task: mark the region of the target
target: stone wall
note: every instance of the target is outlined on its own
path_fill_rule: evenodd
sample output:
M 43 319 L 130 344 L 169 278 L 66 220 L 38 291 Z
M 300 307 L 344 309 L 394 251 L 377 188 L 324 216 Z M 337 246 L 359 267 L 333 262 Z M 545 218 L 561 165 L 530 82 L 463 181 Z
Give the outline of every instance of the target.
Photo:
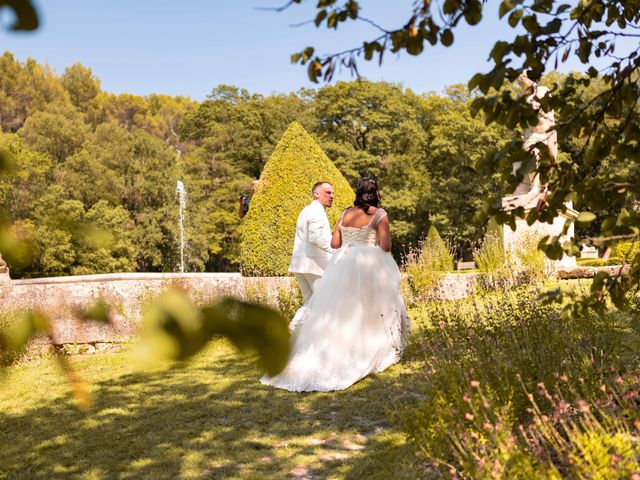
M 237 273 L 206 273 L 178 274 L 126 273 L 0 281 L 0 313 L 21 309 L 41 309 L 53 318 L 55 341 L 60 344 L 79 343 L 121 342 L 130 340 L 137 332 L 145 305 L 164 291 L 172 287 L 179 288 L 186 292 L 195 304 L 201 304 L 225 296 L 257 301 L 277 306 L 278 292 L 289 293 L 296 280 L 290 277 L 243 277 Z M 469 295 L 474 289 L 476 274 L 452 274 L 446 276 L 439 290 L 443 299 L 457 299 Z M 111 305 L 112 325 L 103 325 L 92 322 L 81 323 L 76 318 L 76 312 L 95 303 L 99 298 Z
M 258 278 L 254 277 L 243 277 L 236 273 L 153 274 L 149 273 L 112 274 L 13 280 L 0 282 L 0 313 L 27 308 L 41 309 L 50 315 L 53 320 L 56 343 L 76 343 L 117 342 L 129 340 L 137 331 L 145 304 L 171 287 L 179 288 L 186 292 L 195 304 L 201 304 L 225 296 L 231 296 L 242 299 L 257 300 L 276 307 L 279 288 L 289 292 L 294 278 L 284 277 Z M 77 310 L 88 307 L 102 297 L 112 308 L 112 325 L 101 325 L 94 322 L 81 323 L 75 319 Z
M 287 295 L 295 284 L 295 279 L 291 277 L 244 277 L 237 273 L 189 273 L 183 274 L 125 273 L 114 274 L 45 278 L 21 280 L 0 280 L 0 314 L 20 309 L 40 309 L 49 314 L 54 321 L 54 332 L 57 343 L 83 343 L 120 342 L 130 340 L 137 332 L 145 305 L 164 291 L 172 287 L 179 288 L 186 292 L 197 306 L 224 296 L 263 302 L 276 307 L 279 292 Z M 440 297 L 444 300 L 456 300 L 472 294 L 477 287 L 479 274 L 475 273 L 446 274 L 440 285 Z M 101 325 L 94 322 L 81 323 L 75 319 L 77 310 L 91 306 L 102 297 L 112 308 L 112 325 Z M 592 277 L 599 271 L 617 272 L 621 267 L 574 267 L 556 270 L 556 275 L 560 278 Z

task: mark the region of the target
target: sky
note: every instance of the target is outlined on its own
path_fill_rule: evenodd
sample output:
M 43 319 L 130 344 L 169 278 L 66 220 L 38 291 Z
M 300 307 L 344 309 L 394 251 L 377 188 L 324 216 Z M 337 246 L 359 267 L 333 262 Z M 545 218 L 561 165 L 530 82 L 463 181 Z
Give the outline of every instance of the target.
M 30 56 L 62 73 L 65 67 L 77 62 L 91 68 L 100 79 L 104 90 L 115 93 L 184 95 L 202 101 L 217 85 L 225 84 L 247 89 L 251 93 L 289 92 L 316 86 L 307 79 L 306 67 L 290 64 L 290 55 L 312 45 L 318 53 L 338 52 L 378 36 L 376 30 L 362 22 L 341 25 L 338 31 L 317 28 L 312 24 L 293 26 L 314 18 L 315 1 L 309 0 L 280 12 L 260 10 L 283 5 L 287 0 L 111 0 L 107 2 L 84 0 L 57 0 L 53 2 L 35 1 L 43 22 L 36 33 L 12 33 L 0 28 L 0 51 L 10 50 L 21 62 Z M 359 62 L 360 73 L 369 80 L 399 83 L 416 92 L 442 92 L 447 85 L 467 82 L 475 72 L 487 72 L 490 68 L 487 57 L 496 39 L 512 39 L 514 32 L 505 22 L 498 21 L 496 13 L 499 2 L 489 2 L 484 20 L 478 26 L 458 28 L 453 46 L 449 48 L 440 46 L 427 48 L 420 56 L 387 53 L 381 68 L 377 62 Z M 398 28 L 408 21 L 414 0 L 361 0 L 361 14 L 388 29 Z M 353 79 L 347 70 L 335 76 L 333 81 Z M 11 20 L 5 8 L 0 17 L 4 24 Z

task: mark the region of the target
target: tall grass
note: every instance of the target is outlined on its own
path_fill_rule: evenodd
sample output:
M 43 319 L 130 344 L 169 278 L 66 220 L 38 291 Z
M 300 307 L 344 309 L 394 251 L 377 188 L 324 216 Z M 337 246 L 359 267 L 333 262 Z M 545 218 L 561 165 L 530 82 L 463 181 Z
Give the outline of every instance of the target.
M 515 271 L 513 267 L 513 263 L 504 248 L 502 236 L 489 231 L 485 236 L 481 247 L 474 252 L 474 260 L 481 275 L 481 284 L 486 290 L 504 289 L 508 288 L 515 283 Z
M 439 285 L 443 276 L 453 268 L 453 256 L 450 248 L 445 243 L 434 226 L 430 226 L 426 239 L 419 243 L 419 248 L 411 250 L 404 260 L 403 268 L 407 276 L 404 286 L 405 297 L 409 302 L 413 303 L 435 298 L 439 290 Z
M 553 265 L 538 248 L 540 234 L 534 230 L 525 231 L 519 234 L 517 243 L 511 248 L 505 248 L 504 239 L 501 226 L 493 223 L 488 226 L 486 235 L 480 248 L 474 252 L 474 259 L 480 272 L 482 273 L 481 284 L 486 290 L 506 290 L 517 284 L 528 284 L 533 285 L 540 284 L 553 272 Z

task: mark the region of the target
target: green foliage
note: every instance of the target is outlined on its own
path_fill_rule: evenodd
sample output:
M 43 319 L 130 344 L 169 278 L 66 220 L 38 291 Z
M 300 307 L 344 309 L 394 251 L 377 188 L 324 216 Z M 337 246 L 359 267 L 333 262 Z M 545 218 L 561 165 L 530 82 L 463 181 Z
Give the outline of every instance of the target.
M 137 348 L 142 356 L 150 359 L 185 360 L 199 352 L 214 338 L 221 335 L 227 338 L 239 349 L 252 351 L 258 355 L 257 360 L 262 370 L 273 376 L 283 370 L 289 355 L 289 341 L 288 322 L 276 311 L 256 303 L 245 302 L 230 298 L 206 305 L 199 309 L 195 308 L 182 292 L 175 290 L 167 292 L 150 304 L 143 317 L 143 323 L 140 343 Z
M 21 127 L 28 116 L 37 111 L 66 111 L 71 106 L 69 98 L 55 74 L 49 67 L 38 65 L 34 59 L 30 58 L 23 63 L 16 61 L 13 55 L 9 52 L 5 52 L 0 58 L 0 126 L 4 132 L 15 132 Z
M 628 263 L 632 261 L 640 251 L 640 245 L 636 239 L 632 241 L 623 241 L 616 244 L 613 248 L 613 255 L 618 258 L 623 260 Z
M 382 82 L 378 83 L 363 80 L 359 82 L 339 82 L 334 86 L 327 86 L 318 91 L 315 101 L 316 130 L 321 141 L 321 145 L 350 183 L 355 184 L 363 176 L 376 178 L 379 184 L 385 210 L 389 213 L 390 225 L 394 241 L 394 254 L 399 258 L 403 244 L 416 244 L 426 228 L 428 197 L 430 189 L 425 163 L 424 145 L 427 134 L 425 130 L 431 125 L 421 121 L 424 117 L 422 100 L 410 91 L 403 91 L 400 86 Z
M 91 101 L 95 99 L 100 91 L 100 80 L 93 75 L 91 68 L 88 68 L 79 63 L 75 63 L 65 69 L 61 79 L 62 84 L 69 95 L 72 103 L 76 107 L 83 110 L 88 108 Z
M 76 275 L 81 274 L 121 272 L 133 271 L 135 267 L 135 249 L 132 239 L 132 230 L 133 224 L 127 211 L 121 206 L 113 207 L 103 200 L 99 200 L 84 215 L 85 228 L 81 246 L 79 250 L 78 259 L 79 266 L 72 269 L 72 273 Z
M 241 257 L 241 268 L 244 275 L 257 276 L 268 276 L 287 275 L 295 234 L 295 227 L 298 214 L 312 200 L 311 189 L 317 181 L 328 181 L 334 186 L 335 199 L 332 207 L 327 212 L 331 225 L 336 225 L 344 208 L 353 204 L 354 194 L 346 180 L 313 139 L 298 122 L 293 122 L 286 131 L 263 170 L 255 190 L 242 232 Z
M 28 117 L 19 132 L 20 136 L 24 138 L 26 147 L 34 151 L 50 155 L 55 162 L 60 163 L 79 150 L 88 135 L 88 127 L 77 114 L 68 116 L 45 112 L 36 112 Z
M 180 126 L 180 132 L 182 139 L 195 142 L 199 146 L 206 146 L 208 152 L 215 156 L 219 163 L 230 164 L 240 172 L 252 178 L 259 177 L 263 167 L 272 152 L 275 145 L 293 120 L 308 124 L 306 118 L 308 114 L 307 101 L 304 97 L 293 94 L 264 97 L 233 86 L 221 85 L 214 89 L 204 102 L 195 110 L 186 114 Z
M 460 258 L 471 253 L 471 246 L 481 239 L 483 234 L 482 224 L 469 220 L 475 218 L 487 199 L 495 196 L 499 189 L 499 179 L 497 175 L 488 174 L 478 171 L 477 166 L 486 156 L 494 153 L 498 144 L 509 135 L 507 129 L 494 125 L 486 126 L 482 119 L 472 117 L 469 111 L 469 106 L 474 98 L 463 85 L 454 85 L 447 88 L 445 96 L 431 94 L 424 99 L 422 110 L 430 121 L 428 132 L 428 141 L 424 148 L 424 153 L 429 178 L 430 192 L 426 201 L 429 219 L 445 236 L 455 239 L 455 249 Z
M 24 313 L 16 311 L 4 312 L 0 314 L 0 339 L 7 338 L 11 335 L 22 317 Z M 0 367 L 4 367 L 13 364 L 19 360 L 26 347 L 18 348 L 7 348 L 8 344 L 5 348 L 0 346 Z
M 580 258 L 576 260 L 578 266 L 593 266 L 597 267 L 601 266 L 605 266 L 622 265 L 622 259 L 615 257 L 610 257 L 609 259 L 605 260 L 601 258 L 593 258 L 595 259 L 587 258 Z
M 450 250 L 444 242 L 435 226 L 431 226 L 429 229 L 423 246 L 422 255 L 425 256 L 425 248 L 428 249 L 429 254 L 433 257 L 433 264 L 435 269 L 439 271 L 450 271 L 453 267 L 453 258 Z

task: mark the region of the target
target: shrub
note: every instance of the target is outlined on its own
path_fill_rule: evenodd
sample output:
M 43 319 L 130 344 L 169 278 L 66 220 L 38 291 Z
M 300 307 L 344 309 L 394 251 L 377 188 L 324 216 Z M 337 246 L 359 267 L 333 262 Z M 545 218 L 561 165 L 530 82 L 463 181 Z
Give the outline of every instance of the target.
M 589 266 L 593 267 L 621 265 L 624 261 L 620 258 L 616 257 L 611 257 L 607 260 L 600 258 L 580 258 L 576 259 L 577 265 L 580 266 Z
M 241 271 L 246 276 L 279 276 L 288 275 L 288 267 L 293 247 L 297 217 L 299 213 L 311 200 L 311 188 L 317 181 L 328 181 L 334 186 L 335 196 L 333 206 L 327 212 L 331 226 L 336 225 L 344 208 L 353 204 L 354 194 L 347 181 L 319 146 L 298 122 L 293 122 L 286 130 L 265 167 L 255 188 L 249 211 L 244 219 L 241 248 Z
M 412 250 L 406 257 L 404 263 L 404 269 L 407 274 L 406 281 L 408 288 L 408 298 L 415 301 L 424 300 L 432 297 L 437 293 L 440 281 L 443 275 L 447 272 L 451 271 L 453 264 L 453 258 L 450 250 L 443 241 L 435 227 L 431 226 L 428 231 L 427 237 L 421 242 L 419 250 Z
M 425 256 L 425 249 L 427 249 L 429 255 L 430 255 L 434 258 L 433 263 L 435 269 L 439 271 L 450 271 L 453 267 L 453 257 L 451 253 L 451 249 L 444 242 L 436 228 L 432 225 L 429 229 L 423 247 L 422 255 Z

